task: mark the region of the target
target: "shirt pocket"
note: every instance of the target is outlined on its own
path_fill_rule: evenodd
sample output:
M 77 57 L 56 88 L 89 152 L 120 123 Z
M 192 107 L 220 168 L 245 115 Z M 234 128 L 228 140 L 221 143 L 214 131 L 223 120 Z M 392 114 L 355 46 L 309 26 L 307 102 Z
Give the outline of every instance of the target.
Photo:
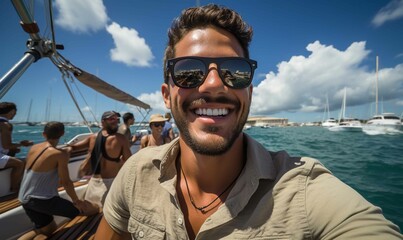
M 163 229 L 158 229 L 154 227 L 156 226 L 150 226 L 143 223 L 142 223 L 136 219 L 131 216 L 129 220 L 128 226 L 128 230 L 132 237 L 132 239 L 165 239 L 165 230 Z

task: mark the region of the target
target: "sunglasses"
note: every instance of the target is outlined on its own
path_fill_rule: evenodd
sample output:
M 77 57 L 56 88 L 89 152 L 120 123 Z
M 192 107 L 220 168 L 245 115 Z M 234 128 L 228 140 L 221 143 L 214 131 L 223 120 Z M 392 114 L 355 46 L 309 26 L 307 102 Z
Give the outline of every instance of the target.
M 242 89 L 248 87 L 252 82 L 254 71 L 257 67 L 257 62 L 250 59 L 239 57 L 221 57 L 217 58 L 197 57 L 189 56 L 187 57 L 182 57 L 170 59 L 167 62 L 167 69 L 170 74 L 175 85 L 182 88 L 195 88 L 203 84 L 210 70 L 216 68 L 209 68 L 210 63 L 215 63 L 218 69 L 216 69 L 221 79 L 226 86 L 235 89 Z
M 117 121 L 120 119 L 117 117 L 110 117 L 108 118 L 104 118 L 104 120 L 109 121 Z
M 163 122 L 159 123 L 151 123 L 152 126 L 157 127 L 164 127 L 165 123 Z

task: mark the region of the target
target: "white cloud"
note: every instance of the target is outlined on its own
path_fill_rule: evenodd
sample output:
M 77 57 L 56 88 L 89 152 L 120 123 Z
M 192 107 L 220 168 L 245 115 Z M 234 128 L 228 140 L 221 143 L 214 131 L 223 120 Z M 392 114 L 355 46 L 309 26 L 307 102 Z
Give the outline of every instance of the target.
M 55 7 L 59 13 L 55 21 L 55 23 L 68 30 L 75 32 L 83 33 L 88 32 L 94 32 L 104 28 L 108 20 L 108 18 L 105 7 L 102 0 L 92 0 L 88 1 L 78 0 L 55 0 Z
M 365 48 L 365 42 L 354 42 L 344 51 L 339 50 L 332 46 L 326 46 L 317 41 L 308 45 L 307 49 L 310 53 L 307 57 L 303 56 L 294 56 L 288 62 L 284 61 L 278 64 L 277 72 L 270 72 L 266 74 L 265 79 L 256 86 L 254 86 L 251 110 L 251 115 L 268 115 L 284 111 L 297 112 L 295 111 L 308 112 L 323 111 L 325 103 L 326 93 L 329 97 L 330 110 L 339 109 L 341 105 L 344 87 L 347 87 L 347 106 L 354 106 L 372 102 L 375 100 L 375 87 L 376 77 L 375 70 L 368 71 L 368 67 L 362 66 L 363 62 L 367 59 L 370 51 Z M 403 95 L 403 64 L 399 64 L 393 68 L 384 68 L 379 71 L 379 95 L 384 101 L 401 98 Z M 375 59 L 374 66 L 369 69 L 375 69 Z
M 151 65 L 150 61 L 151 62 L 154 57 L 149 46 L 146 44 L 145 39 L 140 37 L 138 33 L 135 29 L 130 29 L 126 27 L 122 27 L 114 22 L 106 27 L 107 32 L 111 34 L 115 44 L 115 48 L 110 50 L 111 58 L 113 61 L 122 62 L 129 66 L 135 66 L 146 67 Z
M 85 106 L 81 108 L 81 111 L 84 112 L 91 112 L 92 111 L 91 107 L 87 106 Z
M 372 24 L 376 27 L 378 27 L 385 23 L 385 22 L 395 20 L 400 18 L 403 17 L 403 0 L 393 0 L 389 3 L 378 12 L 375 16 L 372 21 Z
M 400 100 L 396 102 L 396 105 L 401 106 L 403 106 L 403 100 Z
M 153 93 L 144 93 L 139 96 L 138 99 L 149 104 L 151 107 L 153 111 L 153 113 L 160 113 L 162 114 L 169 111 L 170 110 L 166 108 L 164 103 L 161 91 L 156 91 Z

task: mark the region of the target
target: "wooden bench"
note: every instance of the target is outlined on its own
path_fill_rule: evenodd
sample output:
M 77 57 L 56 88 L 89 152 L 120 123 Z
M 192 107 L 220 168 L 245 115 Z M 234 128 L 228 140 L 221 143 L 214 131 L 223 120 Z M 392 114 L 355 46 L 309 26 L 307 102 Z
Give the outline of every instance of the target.
M 14 193 L 0 198 L 0 214 L 1 214 L 8 211 L 21 205 L 21 204 L 18 200 L 18 193 Z
M 14 193 L 0 198 L 0 214 L 4 213 L 21 205 L 20 201 L 18 199 L 18 193 Z M 74 187 L 76 187 L 84 185 L 88 183 L 88 181 L 83 181 L 85 182 L 74 182 Z M 58 190 L 59 192 L 64 190 L 64 187 L 59 187 Z
M 62 240 L 93 239 L 103 214 L 102 212 L 92 216 L 78 216 L 71 220 L 61 225 L 48 239 L 53 240 L 61 239 Z

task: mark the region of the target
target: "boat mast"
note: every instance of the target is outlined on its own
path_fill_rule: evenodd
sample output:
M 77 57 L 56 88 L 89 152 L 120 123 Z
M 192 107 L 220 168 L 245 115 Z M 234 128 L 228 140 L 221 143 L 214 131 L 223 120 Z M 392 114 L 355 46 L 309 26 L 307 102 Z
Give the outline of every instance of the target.
M 27 118 L 26 122 L 28 123 L 30 119 L 31 110 L 32 106 L 33 99 L 30 100 L 30 105 L 29 106 Z
M 375 111 L 375 115 L 378 115 L 378 65 L 379 63 L 378 56 L 376 56 L 376 96 Z

